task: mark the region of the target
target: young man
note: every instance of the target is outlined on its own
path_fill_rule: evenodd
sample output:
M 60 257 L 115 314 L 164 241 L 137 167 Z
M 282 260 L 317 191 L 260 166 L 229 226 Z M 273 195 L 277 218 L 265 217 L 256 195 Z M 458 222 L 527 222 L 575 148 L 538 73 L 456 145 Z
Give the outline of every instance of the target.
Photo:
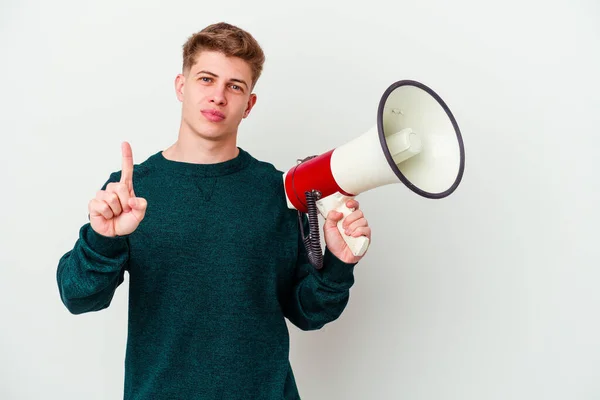
M 324 223 L 325 252 L 323 269 L 315 269 L 309 264 L 299 230 L 297 212 L 286 205 L 281 172 L 236 146 L 238 125 L 250 112 L 258 99 L 252 91 L 260 75 L 265 56 L 252 35 L 232 25 L 219 22 L 190 37 L 183 50 L 183 71 L 175 80 L 176 95 L 182 103 L 182 118 L 177 142 L 134 167 L 131 148 L 127 142 L 122 145 L 122 170 L 113 173 L 89 205 L 89 222 L 82 227 L 73 249 L 61 257 L 56 275 L 61 299 L 73 315 L 108 308 L 117 287 L 123 282 L 125 270 L 129 273 L 129 310 L 124 399 L 299 399 L 298 392 L 289 360 L 289 339 L 285 317 L 302 330 L 315 330 L 339 317 L 347 303 L 357 257 L 353 256 L 335 225 L 343 215 L 332 211 Z M 354 199 L 347 206 L 357 209 L 346 218 L 347 233 L 353 236 L 372 235 L 367 222 Z

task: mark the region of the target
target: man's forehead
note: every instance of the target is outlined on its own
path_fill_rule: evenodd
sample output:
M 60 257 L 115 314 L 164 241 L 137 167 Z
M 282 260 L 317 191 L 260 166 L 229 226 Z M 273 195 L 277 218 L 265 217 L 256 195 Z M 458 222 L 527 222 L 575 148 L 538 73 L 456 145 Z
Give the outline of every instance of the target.
M 195 62 L 191 69 L 191 74 L 196 74 L 201 71 L 209 71 L 221 77 L 230 78 L 230 77 L 247 78 L 251 75 L 251 69 L 247 62 L 237 57 L 227 56 L 218 52 L 203 51 L 196 57 Z

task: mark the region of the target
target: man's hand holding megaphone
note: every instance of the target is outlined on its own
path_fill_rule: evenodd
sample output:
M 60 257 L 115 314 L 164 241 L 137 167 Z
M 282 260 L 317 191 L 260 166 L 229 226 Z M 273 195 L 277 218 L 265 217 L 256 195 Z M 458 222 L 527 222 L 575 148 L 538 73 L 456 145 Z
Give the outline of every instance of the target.
M 328 214 L 323 227 L 325 243 L 333 255 L 342 261 L 349 263 L 356 263 L 365 255 L 355 256 L 351 249 L 343 238 L 336 224 L 343 218 L 343 213 L 332 210 Z M 366 236 L 370 242 L 371 236 L 371 229 L 363 213 L 359 208 L 359 202 L 354 199 L 347 201 L 346 206 L 354 211 L 347 216 L 342 225 L 345 230 L 345 234 L 352 237 Z
M 322 268 L 319 237 L 316 227 L 317 216 L 316 207 L 321 216 L 326 217 L 325 237 L 328 248 L 340 259 L 354 261 L 360 259 L 369 246 L 370 230 L 361 213 L 352 209 L 359 207 L 353 198 L 362 193 L 388 184 L 403 183 L 414 192 L 429 199 L 442 199 L 453 193 L 460 183 L 464 172 L 465 156 L 463 140 L 456 120 L 445 103 L 432 89 L 417 81 L 401 80 L 390 85 L 381 98 L 379 103 L 375 125 L 358 137 L 326 152 L 301 159 L 283 175 L 286 201 L 289 208 L 298 210 L 298 214 L 308 214 L 312 227 L 308 236 L 303 236 L 310 262 L 317 268 Z
M 125 142 L 122 145 L 122 169 L 120 182 L 114 182 L 108 183 L 105 190 L 98 191 L 94 199 L 89 202 L 88 207 L 91 227 L 96 232 L 101 235 L 109 237 L 122 236 L 130 234 L 136 230 L 140 223 L 144 218 L 147 206 L 147 201 L 143 198 L 135 196 L 133 185 L 133 168 L 134 170 L 132 151 L 129 143 Z

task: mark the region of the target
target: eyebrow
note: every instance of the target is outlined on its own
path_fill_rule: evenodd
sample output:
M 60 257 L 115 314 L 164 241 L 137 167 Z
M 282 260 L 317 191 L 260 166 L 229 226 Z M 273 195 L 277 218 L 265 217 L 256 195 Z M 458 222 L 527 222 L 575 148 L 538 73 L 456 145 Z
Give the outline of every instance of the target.
M 207 74 L 217 78 L 219 77 L 218 75 L 214 73 L 207 70 L 202 70 L 198 72 L 197 71 L 196 76 L 202 74 Z M 244 80 L 236 78 L 233 78 L 228 81 L 233 82 L 238 82 L 244 84 L 247 88 L 248 86 L 248 85 Z

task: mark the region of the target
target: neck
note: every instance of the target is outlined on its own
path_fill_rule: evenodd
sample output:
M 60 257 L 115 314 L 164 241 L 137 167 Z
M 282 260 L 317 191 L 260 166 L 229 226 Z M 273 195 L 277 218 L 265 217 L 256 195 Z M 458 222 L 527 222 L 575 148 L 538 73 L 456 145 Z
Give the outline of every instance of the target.
M 212 140 L 204 138 L 198 135 L 187 135 L 180 131 L 178 139 L 175 143 L 163 151 L 163 156 L 168 159 L 175 161 L 199 164 L 211 164 L 223 162 L 236 158 L 239 153 L 236 143 L 236 135 L 231 135 L 220 140 Z

